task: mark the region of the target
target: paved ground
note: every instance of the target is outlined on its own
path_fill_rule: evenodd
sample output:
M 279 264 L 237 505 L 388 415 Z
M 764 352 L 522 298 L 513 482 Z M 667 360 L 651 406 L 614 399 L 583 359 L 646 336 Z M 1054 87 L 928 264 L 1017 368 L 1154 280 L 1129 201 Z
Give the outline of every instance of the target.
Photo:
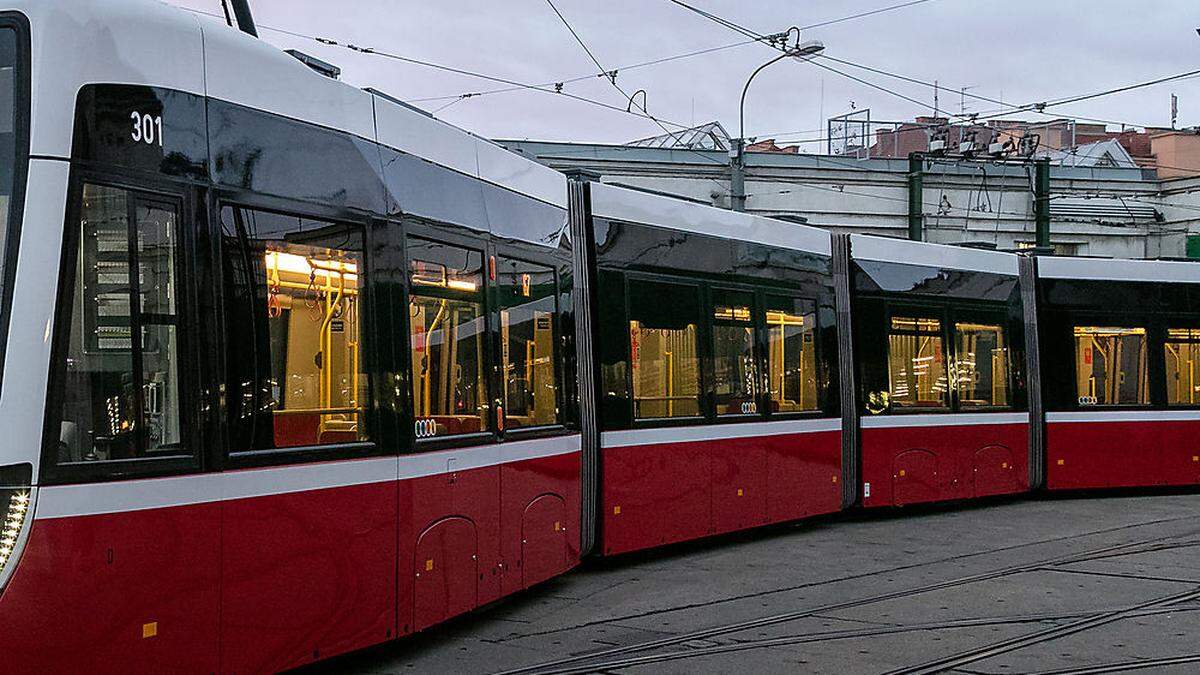
M 942 672 L 991 674 L 1125 672 L 1094 667 L 1136 663 L 1145 672 L 1200 673 L 1200 495 L 1173 495 L 1047 499 L 841 517 L 714 540 L 655 553 L 598 562 L 495 606 L 416 637 L 329 663 L 324 670 L 357 673 L 495 673 L 519 669 L 526 673 L 829 673 Z

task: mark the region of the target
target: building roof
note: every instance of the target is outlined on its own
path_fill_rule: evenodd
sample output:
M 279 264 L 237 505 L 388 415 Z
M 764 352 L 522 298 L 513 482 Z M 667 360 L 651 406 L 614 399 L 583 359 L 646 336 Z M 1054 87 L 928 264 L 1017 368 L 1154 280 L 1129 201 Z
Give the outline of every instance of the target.
M 719 122 L 714 121 L 702 125 L 657 136 L 631 141 L 625 145 L 633 147 L 647 147 L 704 150 L 729 150 L 731 146 L 731 138 Z
M 1123 145 L 1115 137 L 1105 140 L 1099 141 L 1064 150 L 1048 149 L 1042 154 L 1055 163 L 1067 166 L 1100 167 L 1137 168 L 1137 164 Z

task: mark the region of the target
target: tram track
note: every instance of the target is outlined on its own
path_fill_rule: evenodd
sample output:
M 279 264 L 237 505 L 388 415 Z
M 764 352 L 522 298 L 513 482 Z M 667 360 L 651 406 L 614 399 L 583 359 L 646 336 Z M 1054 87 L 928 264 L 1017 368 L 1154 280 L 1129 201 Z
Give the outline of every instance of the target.
M 1178 534 L 1108 546 L 1007 567 L 922 586 L 799 610 L 771 615 L 750 620 L 717 626 L 659 639 L 580 654 L 500 672 L 496 675 L 564 675 L 631 666 L 702 655 L 703 649 L 602 661 L 607 658 L 667 648 L 689 642 L 723 636 L 819 615 L 971 584 L 1050 567 L 1112 557 L 1198 545 L 1200 542 L 1167 542 L 1200 534 L 1198 529 Z M 1200 587 L 1193 592 L 1200 598 Z M 1180 598 L 1176 603 L 1195 598 Z M 1136 607 L 1113 611 L 1124 612 Z
M 1149 609 L 1200 599 L 1200 585 L 1191 590 L 1162 597 L 1124 609 L 1105 612 L 1073 621 L 1067 624 L 1000 641 L 915 665 L 889 671 L 884 675 L 931 675 L 967 665 L 1031 646 L 1044 643 L 1130 617 L 1138 610 Z
M 730 644 L 702 647 L 581 665 L 557 670 L 538 671 L 539 675 L 582 675 L 586 673 L 618 671 L 622 669 L 666 662 L 716 656 L 745 651 L 808 644 L 818 644 L 842 640 L 859 639 L 916 632 L 976 628 L 1077 619 L 1094 619 L 1111 613 L 1129 611 L 1125 619 L 1169 613 L 1200 611 L 1200 607 L 1179 608 L 1171 607 L 1154 607 L 1131 611 L 1126 608 L 1094 612 L 1046 613 L 973 618 L 846 630 L 839 630 L 752 640 L 745 640 Z
M 1159 519 L 1101 529 L 1069 535 L 1004 546 L 926 561 L 855 574 L 841 576 L 823 580 L 768 590 L 725 597 L 709 601 L 674 605 L 648 611 L 577 623 L 546 630 L 521 633 L 490 641 L 500 643 L 518 639 L 543 636 L 674 612 L 711 607 L 727 603 L 813 588 L 878 576 L 910 571 L 932 566 L 952 563 L 973 558 L 1009 552 L 1027 548 L 1057 544 L 1139 528 L 1190 520 L 1191 516 Z M 1149 540 L 1154 541 L 1196 534 L 1200 534 L 1200 530 L 1179 535 Z M 1105 556 L 1097 556 L 1093 559 L 1127 554 L 1118 552 Z
M 1128 672 L 1153 668 L 1200 663 L 1200 653 L 1167 657 L 1145 659 L 1093 666 L 1041 671 L 1030 675 L 1104 675 L 1110 673 Z

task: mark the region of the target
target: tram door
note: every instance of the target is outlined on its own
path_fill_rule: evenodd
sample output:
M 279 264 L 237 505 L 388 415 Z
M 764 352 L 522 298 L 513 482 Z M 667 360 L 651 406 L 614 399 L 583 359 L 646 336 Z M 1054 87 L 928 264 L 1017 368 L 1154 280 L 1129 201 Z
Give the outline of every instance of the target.
M 72 214 L 68 222 L 51 402 L 52 430 L 58 443 L 49 449 L 43 479 L 53 483 L 80 483 L 199 472 L 202 454 L 198 419 L 196 339 L 190 289 L 186 201 L 173 194 L 142 192 L 84 179 L 72 189 Z M 58 646 L 64 654 L 101 645 L 112 651 L 94 654 L 100 663 L 135 655 L 147 670 L 169 670 L 182 659 L 204 670 L 216 669 L 221 505 L 211 500 L 158 509 L 154 490 L 136 492 L 147 507 L 53 521 L 44 530 L 51 558 L 40 568 L 55 576 L 74 569 L 69 585 L 56 576 L 45 581 L 59 591 L 39 598 L 39 611 L 51 625 L 74 625 L 71 641 Z M 157 644 L 148 647 L 147 634 L 157 635 Z

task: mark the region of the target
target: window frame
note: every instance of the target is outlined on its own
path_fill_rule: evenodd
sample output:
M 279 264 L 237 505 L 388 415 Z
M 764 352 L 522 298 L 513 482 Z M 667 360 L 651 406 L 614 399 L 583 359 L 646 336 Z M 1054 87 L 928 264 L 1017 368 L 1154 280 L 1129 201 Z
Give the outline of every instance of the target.
M 891 361 L 890 338 L 893 333 L 891 326 L 894 316 L 909 317 L 920 319 L 931 319 L 939 321 L 939 330 L 938 337 L 942 340 L 943 367 L 947 377 L 947 391 L 944 397 L 945 406 L 913 407 L 899 407 L 890 402 L 887 410 L 880 414 L 951 414 L 956 413 L 954 387 L 949 386 L 950 364 L 954 362 L 956 353 L 947 330 L 949 307 L 941 304 L 885 300 L 884 324 L 882 330 L 886 352 L 884 359 L 889 375 L 889 390 Z
M 404 334 L 394 337 L 401 346 L 406 413 L 401 422 L 400 437 L 406 440 L 406 450 L 401 452 L 418 454 L 450 449 L 464 448 L 497 443 L 500 439 L 497 429 L 494 402 L 496 372 L 495 347 L 493 309 L 495 303 L 492 297 L 494 281 L 489 278 L 489 252 L 492 246 L 484 233 L 463 234 L 414 217 L 405 217 L 402 231 L 396 234 L 402 241 L 403 253 L 400 272 L 402 276 L 403 298 L 401 326 Z M 479 298 L 484 326 L 483 355 L 484 375 L 482 379 L 485 388 L 484 399 L 487 409 L 485 430 L 463 434 L 417 438 L 415 431 L 415 402 L 412 395 L 413 373 L 411 346 L 412 325 L 408 311 L 413 297 L 451 297 L 437 294 L 415 293 L 411 278 L 412 253 L 410 244 L 412 239 L 416 239 L 477 252 L 481 254 L 481 288 Z
M 734 423 L 761 420 L 766 418 L 764 378 L 765 374 L 765 348 L 766 344 L 763 297 L 760 291 L 754 287 L 717 283 L 704 285 L 701 309 L 705 322 L 703 327 L 698 327 L 698 334 L 707 333 L 707 355 L 700 352 L 702 360 L 701 371 L 709 374 L 708 387 L 701 390 L 709 400 L 708 405 L 701 408 L 702 416 L 715 423 Z M 716 379 L 715 328 L 719 326 L 749 326 L 752 331 L 752 346 L 755 369 L 755 392 L 753 397 L 756 409 L 753 413 L 728 413 L 722 414 L 717 411 L 716 394 Z M 719 320 L 715 318 L 716 302 L 716 292 L 746 294 L 750 296 L 750 319 L 746 323 L 733 320 Z
M 1148 340 L 1152 342 L 1148 346 L 1148 350 L 1158 352 L 1157 356 L 1153 356 L 1148 352 L 1147 358 L 1148 366 L 1153 371 L 1156 367 L 1161 373 L 1162 397 L 1162 409 L 1176 411 L 1200 410 L 1200 401 L 1193 404 L 1177 404 L 1173 405 L 1169 402 L 1165 351 L 1167 342 L 1181 342 L 1200 345 L 1200 338 L 1184 340 L 1170 340 L 1168 329 L 1200 330 L 1200 317 L 1190 316 L 1180 320 L 1175 320 L 1179 315 L 1165 316 L 1159 323 L 1162 330 L 1152 333 L 1148 332 Z M 1154 406 L 1154 381 L 1152 376 L 1149 380 L 1151 405 Z M 1155 359 L 1161 359 L 1161 364 L 1157 363 Z
M 827 409 L 829 395 L 827 387 L 822 387 L 821 378 L 824 366 L 821 334 L 823 327 L 820 317 L 821 302 L 816 298 L 809 297 L 790 289 L 765 287 L 758 290 L 758 304 L 756 329 L 761 337 L 761 356 L 760 365 L 763 381 L 760 385 L 761 409 L 765 420 L 787 420 L 829 417 Z M 766 324 L 767 300 L 773 298 L 795 301 L 799 300 L 811 305 L 814 324 L 813 329 L 813 343 L 816 384 L 817 407 L 812 410 L 775 412 L 770 409 L 769 385 L 766 359 L 768 358 L 769 340 Z
M 553 423 L 513 429 L 507 424 L 508 410 L 504 409 L 505 423 L 502 428 L 495 428 L 494 432 L 500 441 L 528 439 L 561 434 L 566 428 L 565 391 L 563 343 L 562 280 L 559 265 L 549 260 L 540 260 L 524 251 L 514 251 L 501 249 L 490 243 L 484 263 L 484 271 L 487 301 L 484 312 L 490 315 L 494 312 L 488 334 L 492 343 L 492 352 L 496 357 L 491 369 L 497 380 L 493 389 L 496 394 L 505 391 L 506 385 L 502 360 L 503 351 L 500 312 L 509 308 L 502 305 L 499 299 L 499 278 L 491 280 L 487 270 L 494 256 L 498 268 L 502 260 L 511 260 L 549 269 L 554 279 L 553 301 L 554 305 L 552 356 L 554 370 L 556 419 Z M 492 401 L 493 406 L 500 400 L 498 394 Z M 497 416 L 492 413 L 493 424 Z
M 31 159 L 30 147 L 32 111 L 32 60 L 31 31 L 28 18 L 18 11 L 0 12 L 0 28 L 9 28 L 15 33 L 17 62 L 14 72 L 13 92 L 14 96 L 14 165 L 13 182 L 6 231 L 0 234 L 4 237 L 3 276 L 0 280 L 0 382 L 4 371 L 11 320 L 11 312 L 24 216 L 29 167 Z
M 712 392 L 712 375 L 710 371 L 712 362 L 710 321 L 704 317 L 705 308 L 712 309 L 704 281 L 675 276 L 640 272 L 625 272 L 623 276 L 624 290 L 624 323 L 622 330 L 624 337 L 624 350 L 629 365 L 626 370 L 626 384 L 629 395 L 629 411 L 631 428 L 656 428 L 694 425 L 712 423 L 717 420 Z M 633 359 L 629 333 L 630 323 L 634 320 L 631 314 L 632 296 L 631 285 L 636 282 L 645 282 L 689 287 L 695 291 L 698 313 L 696 317 L 698 408 L 697 415 L 674 417 L 638 417 L 633 384 Z M 724 416 L 721 421 L 727 423 L 745 421 L 744 417 Z
M 1071 312 L 1064 322 L 1067 353 L 1071 359 L 1071 376 L 1067 390 L 1070 394 L 1069 409 L 1082 412 L 1105 411 L 1169 409 L 1165 401 L 1165 360 L 1162 352 L 1164 331 L 1160 319 L 1141 314 L 1123 314 L 1119 315 L 1091 312 Z M 1140 328 L 1144 330 L 1144 344 L 1146 352 L 1146 375 L 1147 403 L 1082 405 L 1078 400 L 1077 382 L 1079 374 L 1077 364 L 1075 327 Z M 1187 409 L 1181 406 L 1170 409 Z
M 891 333 L 891 321 L 894 316 L 909 316 L 939 320 L 948 383 L 952 365 L 957 363 L 959 357 L 955 326 L 959 323 L 969 322 L 999 325 L 1003 330 L 1009 353 L 1007 373 L 1008 401 L 1006 405 L 975 406 L 965 407 L 960 404 L 957 386 L 948 386 L 947 406 L 931 407 L 899 407 L 892 404 L 883 412 L 872 414 L 865 410 L 867 391 L 860 392 L 860 400 L 857 404 L 864 419 L 892 415 L 928 414 L 932 415 L 1016 412 L 1025 412 L 1026 408 L 1017 404 L 1018 363 L 1014 353 L 1014 320 L 1005 307 L 958 301 L 933 301 L 872 294 L 872 298 L 883 301 L 883 324 L 880 329 L 884 345 L 888 349 L 888 338 Z M 890 370 L 890 349 L 884 357 L 884 367 Z
M 53 320 L 53 333 L 43 429 L 40 481 L 47 485 L 108 482 L 132 479 L 200 473 L 207 467 L 207 454 L 203 437 L 207 421 L 200 413 L 203 409 L 203 354 L 198 336 L 199 301 L 195 280 L 201 252 L 198 243 L 198 201 L 195 190 L 171 181 L 155 178 L 129 176 L 126 172 L 75 167 L 69 180 Z M 69 353 L 80 246 L 80 221 L 83 210 L 83 191 L 86 184 L 120 190 L 134 197 L 127 206 L 132 216 L 139 201 L 172 205 L 175 209 L 179 247 L 175 263 L 176 288 L 177 370 L 181 444 L 188 452 L 178 455 L 80 463 L 60 463 L 57 458 L 65 390 L 65 359 Z M 131 307 L 131 337 L 137 324 Z M 131 358 L 131 371 L 141 360 Z
M 1000 326 L 1008 354 L 1006 373 L 1006 388 L 1008 403 L 1003 405 L 970 406 L 964 407 L 959 399 L 957 384 L 951 387 L 951 399 L 954 412 L 963 414 L 1018 411 L 1015 403 L 1016 365 L 1014 359 L 1012 322 L 1002 309 L 990 310 L 977 308 L 957 307 L 952 304 L 947 307 L 947 320 L 944 324 L 944 330 L 947 334 L 951 362 L 956 368 L 959 361 L 957 334 L 957 324 L 962 323 L 975 323 L 985 325 L 995 325 Z
M 225 393 L 220 398 L 218 421 L 221 439 L 214 462 L 221 470 L 255 468 L 395 455 L 382 440 L 385 424 L 378 412 L 376 358 L 375 354 L 382 346 L 376 334 L 376 312 L 380 311 L 380 304 L 374 296 L 376 271 L 373 249 L 377 237 L 372 217 L 351 210 L 324 207 L 288 199 L 268 197 L 245 190 L 220 189 L 211 191 L 209 213 L 213 278 L 216 283 L 213 292 L 215 314 L 220 327 L 214 348 L 216 352 L 212 379 Z M 237 208 L 358 228 L 362 235 L 362 257 L 366 282 L 362 287 L 367 312 L 361 318 L 360 330 L 363 371 L 367 378 L 368 400 L 360 423 L 366 426 L 368 440 L 321 445 L 233 451 L 230 446 L 228 397 L 226 359 L 229 352 L 225 326 L 226 314 L 222 250 L 223 242 L 222 212 L 226 207 Z

